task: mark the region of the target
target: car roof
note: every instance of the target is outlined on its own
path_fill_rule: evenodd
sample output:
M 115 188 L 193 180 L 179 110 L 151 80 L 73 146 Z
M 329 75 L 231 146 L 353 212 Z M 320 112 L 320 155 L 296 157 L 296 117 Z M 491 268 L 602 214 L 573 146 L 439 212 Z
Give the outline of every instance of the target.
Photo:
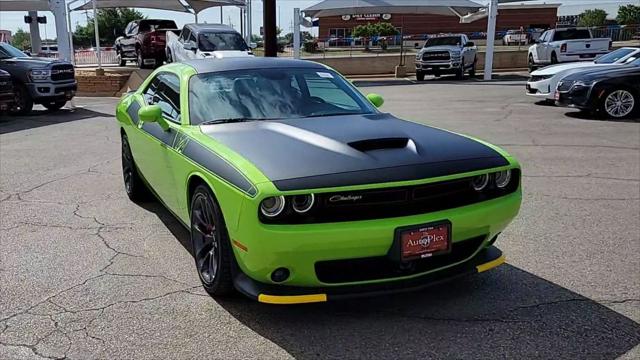
M 197 59 L 185 61 L 182 63 L 194 67 L 198 73 L 207 73 L 225 71 L 239 70 L 258 69 L 262 68 L 266 69 L 281 68 L 305 68 L 326 70 L 327 69 L 324 65 L 310 61 L 268 57 L 245 57 L 241 58 L 226 58 L 213 60 L 211 59 Z
M 216 24 L 196 23 L 192 23 L 185 25 L 187 27 L 193 32 L 199 33 L 204 31 L 207 32 L 217 32 L 215 31 L 224 32 L 230 32 L 228 31 L 237 32 L 234 28 L 230 26 L 222 24 Z

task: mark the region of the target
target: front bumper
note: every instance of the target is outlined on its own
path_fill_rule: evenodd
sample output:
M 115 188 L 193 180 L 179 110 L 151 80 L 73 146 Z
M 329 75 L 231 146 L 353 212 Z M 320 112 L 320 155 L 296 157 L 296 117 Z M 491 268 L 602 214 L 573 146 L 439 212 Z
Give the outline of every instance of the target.
M 75 96 L 77 89 L 77 80 L 70 80 L 72 81 L 46 82 L 35 82 L 27 84 L 28 91 L 34 102 L 39 104 L 64 100 L 70 100 Z
M 444 74 L 449 73 L 456 73 L 459 69 L 461 60 L 451 60 L 447 61 L 415 61 L 415 67 L 417 72 L 419 71 L 425 73 L 440 73 Z
M 358 285 L 351 285 L 336 287 L 320 287 L 316 288 L 273 285 L 262 283 L 253 280 L 239 270 L 234 277 L 234 285 L 238 291 L 249 297 L 262 303 L 279 304 L 294 304 L 320 302 L 352 298 L 376 296 L 421 290 L 427 287 L 449 281 L 461 277 L 486 271 L 505 263 L 505 258 L 501 251 L 495 246 L 491 246 L 480 251 L 471 259 L 455 266 L 442 270 L 429 273 L 416 277 L 399 281 L 382 283 Z
M 525 87 L 526 91 L 526 95 L 534 97 L 552 99 L 554 98 L 554 92 L 551 88 L 550 82 L 545 80 L 541 81 L 533 82 L 527 82 Z

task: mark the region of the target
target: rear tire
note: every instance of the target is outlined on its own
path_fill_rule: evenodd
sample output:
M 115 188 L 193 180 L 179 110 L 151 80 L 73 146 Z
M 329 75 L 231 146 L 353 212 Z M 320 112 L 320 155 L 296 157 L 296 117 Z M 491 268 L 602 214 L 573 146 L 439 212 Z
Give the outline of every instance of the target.
M 474 58 L 474 60 L 471 69 L 469 70 L 469 74 L 470 78 L 475 78 L 476 76 L 476 70 L 477 58 Z
M 557 56 L 555 52 L 554 51 L 551 55 L 551 64 L 557 64 L 558 62 Z
M 144 64 L 144 60 L 145 60 L 142 54 L 141 49 L 137 48 L 139 49 L 136 49 L 136 55 L 138 66 L 140 69 L 144 69 L 148 67 Z
M 15 92 L 14 104 L 10 112 L 15 115 L 25 115 L 30 113 L 33 107 L 33 101 L 26 86 L 22 84 L 14 84 L 14 94 Z
M 64 100 L 66 101 L 59 101 L 51 103 L 44 104 L 42 105 L 50 111 L 57 111 L 61 109 L 66 103 L 68 101 Z
M 425 77 L 425 73 L 421 71 L 417 71 L 416 74 L 416 80 L 419 81 L 424 81 Z
M 166 63 L 168 64 L 173 62 L 172 53 L 171 55 L 171 50 L 167 49 L 166 52 Z
M 139 202 L 147 200 L 150 198 L 150 192 L 139 174 L 132 155 L 127 135 L 123 134 L 121 138 L 121 149 L 123 178 L 126 192 L 129 199 L 134 202 Z
M 123 59 L 122 53 L 120 49 L 117 49 L 116 52 L 118 65 L 121 67 L 127 66 L 126 65 L 126 61 L 127 60 Z
M 196 267 L 200 279 L 204 289 L 212 296 L 222 296 L 230 294 L 234 291 L 231 268 L 233 256 L 228 234 L 221 209 L 208 187 L 204 185 L 198 185 L 191 198 L 191 238 Z

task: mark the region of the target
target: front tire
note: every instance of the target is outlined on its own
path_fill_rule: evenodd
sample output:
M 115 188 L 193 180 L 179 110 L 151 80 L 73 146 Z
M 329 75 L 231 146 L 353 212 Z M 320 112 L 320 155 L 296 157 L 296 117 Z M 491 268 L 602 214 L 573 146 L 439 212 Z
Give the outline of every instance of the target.
M 601 104 L 600 110 L 610 118 L 621 119 L 628 118 L 638 110 L 638 105 L 639 97 L 628 89 L 621 88 L 619 89 L 613 89 L 608 91 Z
M 558 61 L 557 56 L 555 52 L 554 51 L 551 55 L 551 64 L 558 64 Z
M 471 78 L 475 78 L 476 76 L 476 70 L 477 58 L 474 58 L 474 60 L 471 69 L 469 71 L 469 75 Z
M 49 110 L 50 111 L 57 111 L 61 109 L 66 103 L 66 101 L 59 101 L 55 102 L 43 104 L 43 106 Z
M 167 64 L 172 63 L 173 61 L 172 55 L 170 50 L 168 48 L 166 51 L 166 60 Z
M 534 60 L 532 55 L 530 53 L 528 60 L 528 66 L 529 72 L 533 72 L 536 68 Z
M 123 57 L 121 49 L 117 49 L 116 51 L 117 61 L 119 66 L 122 67 L 126 66 L 126 60 L 123 59 Z
M 416 80 L 419 81 L 424 81 L 425 79 L 425 73 L 421 71 L 417 71 L 416 74 Z
M 132 155 L 127 135 L 123 133 L 121 140 L 121 147 L 122 167 L 125 190 L 128 197 L 131 201 L 138 202 L 146 200 L 150 198 L 150 193 L 139 174 Z
M 14 84 L 14 89 L 15 95 L 14 100 L 14 104 L 10 112 L 15 115 L 25 115 L 30 113 L 33 107 L 33 101 L 26 86 L 22 84 Z
M 193 193 L 191 203 L 191 239 L 195 262 L 199 277 L 205 290 L 212 296 L 222 296 L 231 294 L 234 289 L 232 279 L 231 265 L 233 257 L 228 235 L 221 210 L 208 187 L 204 185 L 198 185 Z
M 464 62 L 462 62 L 456 72 L 456 78 L 459 80 L 463 80 L 464 78 L 465 71 L 464 68 Z

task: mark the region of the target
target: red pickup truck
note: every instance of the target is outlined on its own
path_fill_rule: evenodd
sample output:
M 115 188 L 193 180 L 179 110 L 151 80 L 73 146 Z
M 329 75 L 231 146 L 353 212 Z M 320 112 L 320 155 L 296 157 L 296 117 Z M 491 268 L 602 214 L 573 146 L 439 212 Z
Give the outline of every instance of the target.
M 120 66 L 125 66 L 127 61 L 133 61 L 137 63 L 140 68 L 155 67 L 162 65 L 166 57 L 165 51 L 166 37 L 166 31 L 178 29 L 176 23 L 172 20 L 149 19 L 131 21 L 125 29 L 124 35 L 117 38 L 115 42 L 115 48 Z

